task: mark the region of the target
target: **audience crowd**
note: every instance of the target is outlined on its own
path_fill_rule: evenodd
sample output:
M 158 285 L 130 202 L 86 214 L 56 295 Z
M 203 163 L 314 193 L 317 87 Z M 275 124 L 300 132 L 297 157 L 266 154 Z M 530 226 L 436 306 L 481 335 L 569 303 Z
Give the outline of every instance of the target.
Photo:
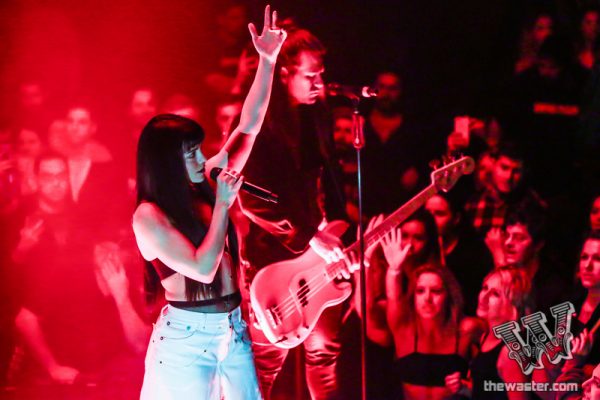
M 437 158 L 446 163 L 466 155 L 477 161 L 474 174 L 462 177 L 453 189 L 430 196 L 422 207 L 382 239 L 380 246 L 367 250 L 367 316 L 369 361 L 369 399 L 510 398 L 595 398 L 599 386 L 600 250 L 600 26 L 600 8 L 582 7 L 571 35 L 565 35 L 556 16 L 542 10 L 523 27 L 510 81 L 505 84 L 495 110 L 479 115 L 456 115 L 457 124 L 442 135 L 430 134 L 406 105 L 401 74 L 391 68 L 372 77 L 378 96 L 363 103 L 365 145 L 362 154 L 364 216 L 358 214 L 357 163 L 353 145 L 351 104 L 340 98 L 330 98 L 336 153 L 344 177 L 339 184 L 345 196 L 348 221 L 371 229 L 430 184 L 431 160 Z M 135 204 L 136 143 L 142 128 L 157 113 L 172 113 L 196 119 L 213 112 L 211 121 L 198 121 L 208 128 L 204 153 L 214 155 L 228 136 L 258 62 L 246 40 L 247 8 L 235 2 L 218 16 L 220 48 L 210 55 L 212 70 L 203 78 L 213 108 L 202 111 L 188 95 L 176 92 L 160 98 L 152 87 L 140 86 L 129 94 L 130 102 L 119 118 L 120 126 L 105 125 L 88 101 L 76 98 L 64 111 L 52 108 L 40 82 L 21 81 L 17 99 L 19 112 L 0 121 L 0 315 L 4 327 L 0 344 L 0 382 L 3 396 L 61 399 L 136 399 L 143 374 L 144 350 L 160 305 L 145 301 L 141 260 L 132 237 L 131 214 Z M 549 308 L 568 301 L 574 304 L 572 358 L 555 365 L 542 358 L 543 368 L 526 375 L 493 328 L 541 310 L 554 327 Z M 360 296 L 357 289 L 345 306 L 344 344 L 338 370 L 342 399 L 358 397 Z M 577 382 L 576 390 L 486 392 L 484 382 Z M 239 234 L 244 235 L 243 215 L 237 212 Z M 106 141 L 107 129 L 118 141 Z

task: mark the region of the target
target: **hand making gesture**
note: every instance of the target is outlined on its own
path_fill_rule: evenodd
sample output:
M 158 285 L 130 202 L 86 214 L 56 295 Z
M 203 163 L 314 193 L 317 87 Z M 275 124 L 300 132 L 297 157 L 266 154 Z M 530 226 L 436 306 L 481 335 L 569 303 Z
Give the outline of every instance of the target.
M 277 28 L 276 24 L 277 20 L 277 11 L 273 11 L 271 16 L 270 5 L 267 5 L 265 9 L 264 18 L 264 23 L 263 30 L 259 36 L 255 25 L 251 23 L 248 25 L 254 46 L 260 56 L 273 63 L 275 63 L 276 59 L 281 47 L 287 36 L 287 33 L 282 29 Z

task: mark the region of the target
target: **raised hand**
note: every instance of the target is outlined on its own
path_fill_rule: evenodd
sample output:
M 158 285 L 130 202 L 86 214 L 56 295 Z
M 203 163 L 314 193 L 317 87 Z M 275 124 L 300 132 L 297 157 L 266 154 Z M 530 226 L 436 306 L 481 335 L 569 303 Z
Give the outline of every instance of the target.
M 394 229 L 382 239 L 382 246 L 385 258 L 388 263 L 390 271 L 399 271 L 410 249 L 410 243 L 402 247 L 402 236 L 400 228 Z
M 572 355 L 577 358 L 585 360 L 586 357 L 588 356 L 593 344 L 593 334 L 590 333 L 586 327 L 579 335 L 572 338 L 571 347 Z
M 486 235 L 485 243 L 491 253 L 493 257 L 494 261 L 496 267 L 500 267 L 505 266 L 506 262 L 505 259 L 503 246 L 504 240 L 504 232 L 501 228 L 495 227 L 490 229 Z
M 267 5 L 265 9 L 264 18 L 264 23 L 263 30 L 259 36 L 255 25 L 251 23 L 248 25 L 254 46 L 260 56 L 274 63 L 283 43 L 287 37 L 287 33 L 282 29 L 278 29 L 276 25 L 277 21 L 277 12 L 274 10 L 271 16 L 270 5 Z
M 27 250 L 34 246 L 39 242 L 41 234 L 43 233 L 45 228 L 44 221 L 42 218 L 32 216 L 28 216 L 25 220 L 24 226 L 20 231 L 20 238 L 19 247 L 23 250 Z

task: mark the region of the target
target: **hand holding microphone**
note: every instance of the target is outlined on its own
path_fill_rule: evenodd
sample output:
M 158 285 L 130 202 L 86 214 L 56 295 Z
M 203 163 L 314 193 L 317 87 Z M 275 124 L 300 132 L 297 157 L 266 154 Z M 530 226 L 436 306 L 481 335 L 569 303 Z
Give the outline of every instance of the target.
M 268 202 L 278 203 L 278 195 L 258 186 L 252 184 L 248 182 L 242 181 L 240 190 Z M 217 178 L 221 172 L 223 168 L 214 167 L 210 172 L 210 176 L 213 181 L 217 181 Z M 226 170 L 225 173 L 230 175 L 239 180 L 239 175 L 236 176 L 231 174 L 230 172 Z

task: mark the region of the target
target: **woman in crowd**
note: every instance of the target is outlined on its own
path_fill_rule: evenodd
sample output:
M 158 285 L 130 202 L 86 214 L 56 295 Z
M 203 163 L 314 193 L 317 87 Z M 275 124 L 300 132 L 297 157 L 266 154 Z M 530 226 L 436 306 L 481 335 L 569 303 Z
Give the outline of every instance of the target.
M 477 316 L 485 321 L 487 328 L 482 338 L 479 352 L 471 362 L 470 369 L 471 382 L 463 380 L 456 376 L 449 377 L 446 383 L 448 388 L 455 393 L 465 393 L 472 392 L 472 399 L 528 399 L 528 392 L 508 391 L 484 391 L 484 382 L 503 383 L 512 382 L 510 383 L 528 382 L 528 377 L 522 372 L 518 363 L 509 358 L 508 349 L 504 342 L 494 334 L 493 328 L 509 321 L 517 320 L 530 312 L 529 301 L 530 286 L 526 275 L 522 270 L 514 268 L 497 268 L 485 277 L 479 297 Z
M 229 222 L 229 210 L 243 181 L 238 172 L 243 168 L 263 121 L 269 100 L 276 58 L 286 37 L 285 32 L 276 28 L 276 14 L 265 8 L 264 28 L 260 37 L 253 24 L 249 25 L 252 40 L 260 58 L 256 76 L 243 107 L 239 124 L 221 151 L 208 161 L 199 149 L 205 133 L 197 123 L 184 117 L 168 114 L 154 117 L 143 130 L 138 143 L 138 206 L 132 220 L 139 249 L 146 262 L 147 281 L 158 291 L 160 283 L 168 304 L 160 314 L 151 338 L 146 358 L 146 369 L 141 399 L 191 398 L 212 399 L 253 399 L 261 397 L 258 385 L 251 347 L 239 306 L 241 301 L 237 278 L 238 266 L 237 242 L 234 228 Z M 207 182 L 208 173 L 217 166 L 223 169 L 217 177 L 216 196 Z
M 455 375 L 465 378 L 480 326 L 472 318 L 462 318 L 462 296 L 460 288 L 450 270 L 439 265 L 439 261 L 428 252 L 425 237 L 425 222 L 417 218 L 404 223 L 401 229 L 394 230 L 382 240 L 382 247 L 388 267 L 385 276 L 385 301 L 377 301 L 367 294 L 368 314 L 368 332 L 370 340 L 384 347 L 393 342 L 395 350 L 395 360 L 393 364 L 393 381 L 400 384 L 394 389 L 396 398 L 413 399 L 444 399 L 454 395 L 446 386 L 447 377 Z M 407 277 L 407 288 L 402 285 L 402 275 Z M 374 276 L 369 276 L 368 284 L 373 285 Z M 376 224 L 372 221 L 369 228 Z
M 411 272 L 407 293 L 403 296 L 399 279 L 404 258 L 409 252 L 411 244 L 400 245 L 400 230 L 392 232 L 383 242 L 383 249 L 389 264 L 386 275 L 387 321 L 392 336 L 395 349 L 394 374 L 400 384 L 397 395 L 401 393 L 404 399 L 444 399 L 452 396 L 452 392 L 446 387 L 446 380 L 454 376 L 465 378 L 468 370 L 468 363 L 473 353 L 479 325 L 471 318 L 462 318 L 462 295 L 455 279 L 449 269 L 441 267 L 434 262 L 420 266 Z
M 575 43 L 576 55 L 578 63 L 583 67 L 589 70 L 591 70 L 595 62 L 597 61 L 600 54 L 600 23 L 599 19 L 600 15 L 600 10 L 597 8 L 587 8 L 581 15 L 579 26 L 578 38 Z
M 537 61 L 538 52 L 541 46 L 544 42 L 554 31 L 554 19 L 549 13 L 541 12 L 534 17 L 525 28 L 522 33 L 520 42 L 519 55 L 515 65 L 515 73 L 518 74 L 529 68 L 533 67 Z
M 586 364 L 593 366 L 600 363 L 600 349 L 597 331 L 600 320 L 600 231 L 593 231 L 586 238 L 581 250 L 579 260 L 579 265 L 577 276 L 583 290 L 582 295 L 574 301 L 576 308 L 576 317 L 573 321 L 572 331 L 575 336 L 586 330 L 591 334 L 592 344 L 591 349 L 585 361 Z

